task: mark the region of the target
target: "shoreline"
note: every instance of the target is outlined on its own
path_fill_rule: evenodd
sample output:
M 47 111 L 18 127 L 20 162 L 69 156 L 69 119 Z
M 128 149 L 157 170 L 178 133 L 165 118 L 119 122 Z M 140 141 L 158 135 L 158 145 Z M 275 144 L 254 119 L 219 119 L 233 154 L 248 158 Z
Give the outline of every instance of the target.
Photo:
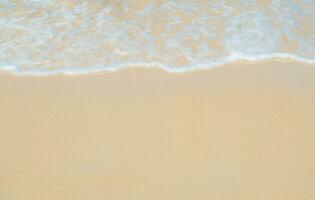
M 279 63 L 294 63 L 298 64 L 315 66 L 315 61 L 311 61 L 306 59 L 300 58 L 293 55 L 288 55 L 284 56 L 270 56 L 262 57 L 258 59 L 246 58 L 235 58 L 229 61 L 224 62 L 220 63 L 215 63 L 211 65 L 205 64 L 201 64 L 189 67 L 170 67 L 161 63 L 157 62 L 145 63 L 132 63 L 122 64 L 121 66 L 105 68 L 87 68 L 89 67 L 81 68 L 77 68 L 73 67 L 69 68 L 64 68 L 60 70 L 54 71 L 40 71 L 18 72 L 21 70 L 14 67 L 5 67 L 0 69 L 0 73 L 6 73 L 11 74 L 15 76 L 29 76 L 42 77 L 61 75 L 69 76 L 97 74 L 98 73 L 114 73 L 119 72 L 123 70 L 136 69 L 146 69 L 161 70 L 171 74 L 179 74 L 211 70 L 219 68 L 223 68 L 236 65 L 243 64 L 247 65 L 249 64 L 253 65 L 257 64 L 278 62 Z

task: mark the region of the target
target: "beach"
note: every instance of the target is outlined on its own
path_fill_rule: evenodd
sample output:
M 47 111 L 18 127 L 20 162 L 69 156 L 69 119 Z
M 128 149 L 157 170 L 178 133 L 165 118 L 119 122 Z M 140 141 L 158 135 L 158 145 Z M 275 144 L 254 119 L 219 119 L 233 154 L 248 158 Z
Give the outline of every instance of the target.
M 114 72 L 95 73 L 82 75 L 16 76 L 2 71 L 0 80 L 0 200 L 64 200 L 69 199 L 84 200 L 89 199 L 124 200 L 162 200 L 189 200 L 194 199 L 247 200 L 315 200 L 315 66 L 292 61 L 276 59 L 262 62 L 238 62 L 215 68 L 184 73 L 170 73 L 160 69 L 136 68 L 129 68 Z

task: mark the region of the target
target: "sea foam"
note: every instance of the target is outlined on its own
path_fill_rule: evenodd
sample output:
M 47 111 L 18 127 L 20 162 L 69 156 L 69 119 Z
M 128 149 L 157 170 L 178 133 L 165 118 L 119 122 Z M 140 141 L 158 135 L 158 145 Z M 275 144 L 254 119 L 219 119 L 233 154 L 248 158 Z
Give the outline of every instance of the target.
M 57 74 L 76 74 L 109 71 L 115 71 L 128 67 L 156 67 L 177 73 L 210 68 L 241 60 L 255 61 L 274 58 L 287 58 L 311 64 L 315 64 L 315 0 L 266 0 L 262 1 L 250 0 L 198 0 L 194 1 L 180 0 L 159 1 L 155 0 L 138 1 L 134 0 L 111 1 L 63 0 L 0 0 L 0 70 L 9 71 L 15 74 L 44 75 Z

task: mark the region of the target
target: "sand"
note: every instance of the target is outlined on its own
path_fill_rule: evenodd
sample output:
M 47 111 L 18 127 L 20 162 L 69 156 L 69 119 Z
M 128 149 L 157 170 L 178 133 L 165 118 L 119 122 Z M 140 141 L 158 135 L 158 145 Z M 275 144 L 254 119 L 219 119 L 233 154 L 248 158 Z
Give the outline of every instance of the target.
M 0 79 L 0 199 L 7 200 L 134 200 L 189 200 L 193 199 L 248 200 L 315 200 L 315 66 L 291 62 L 271 61 L 256 64 L 250 63 L 238 63 L 215 69 L 179 74 L 172 74 L 156 69 L 130 69 L 112 73 L 102 73 L 74 76 L 53 76 L 47 77 L 13 76 L 2 72 Z

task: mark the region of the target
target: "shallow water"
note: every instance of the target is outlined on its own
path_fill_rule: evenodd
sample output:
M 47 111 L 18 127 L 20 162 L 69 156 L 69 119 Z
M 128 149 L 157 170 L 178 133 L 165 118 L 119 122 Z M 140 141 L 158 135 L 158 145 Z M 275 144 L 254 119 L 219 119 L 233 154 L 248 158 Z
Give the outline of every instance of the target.
M 214 0 L 210 1 L 202 0 L 189 1 L 185 0 L 124 0 L 120 1 L 102 0 L 0 0 L 0 69 L 19 74 L 32 74 L 43 75 L 59 73 L 71 74 L 101 71 L 111 71 L 134 65 L 149 67 L 157 66 L 172 72 L 179 72 L 212 67 L 239 60 L 258 60 L 279 57 L 295 59 L 304 62 L 315 63 L 315 0 Z

